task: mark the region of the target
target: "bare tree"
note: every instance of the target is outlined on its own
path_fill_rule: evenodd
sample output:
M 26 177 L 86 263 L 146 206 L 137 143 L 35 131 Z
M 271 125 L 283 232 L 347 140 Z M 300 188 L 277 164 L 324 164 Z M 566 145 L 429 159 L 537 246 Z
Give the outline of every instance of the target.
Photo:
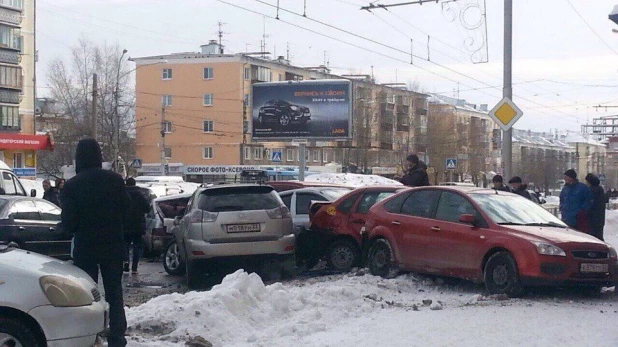
M 56 59 L 49 63 L 48 83 L 51 89 L 51 97 L 57 100 L 58 105 L 65 117 L 69 117 L 72 120 L 53 133 L 56 144 L 54 153 L 42 153 L 38 160 L 39 171 L 52 175 L 60 174 L 60 168 L 64 165 L 72 164 L 73 154 L 77 141 L 91 135 L 92 113 L 92 77 L 95 72 L 98 76 L 98 87 L 97 110 L 98 140 L 102 146 L 104 160 L 113 161 L 115 152 L 114 143 L 115 128 L 120 132 L 119 150 L 121 158 L 129 158 L 134 155 L 134 142 L 131 136 L 135 129 L 135 96 L 131 81 L 131 67 L 126 59 L 122 59 L 122 49 L 116 44 L 98 44 L 82 38 L 71 50 L 71 59 L 67 61 Z M 119 125 L 116 121 L 116 96 L 118 103 Z

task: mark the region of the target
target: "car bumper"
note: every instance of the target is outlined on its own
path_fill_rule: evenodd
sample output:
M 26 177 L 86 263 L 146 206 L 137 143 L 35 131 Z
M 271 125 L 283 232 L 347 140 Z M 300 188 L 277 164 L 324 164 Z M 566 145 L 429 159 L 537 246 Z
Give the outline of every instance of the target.
M 197 259 L 208 259 L 221 257 L 259 255 L 273 254 L 280 255 L 293 254 L 295 247 L 295 236 L 291 234 L 272 241 L 248 242 L 222 243 L 211 243 L 201 240 L 189 239 L 185 241 L 186 254 L 189 261 Z
M 586 273 L 580 271 L 581 264 L 587 263 L 600 264 L 607 264 L 607 261 L 580 260 L 566 259 L 557 259 L 553 257 L 544 257 L 543 261 L 541 261 L 535 271 L 526 273 L 522 273 L 520 277 L 523 284 L 529 286 L 612 286 L 618 284 L 618 266 L 611 261 L 608 265 L 608 272 Z
M 88 306 L 78 307 L 55 307 L 50 305 L 42 306 L 32 309 L 29 313 L 40 325 L 46 337 L 48 346 L 61 346 L 65 347 L 80 346 L 90 346 L 95 344 L 97 335 L 105 329 L 108 322 L 108 305 L 104 300 L 94 303 Z

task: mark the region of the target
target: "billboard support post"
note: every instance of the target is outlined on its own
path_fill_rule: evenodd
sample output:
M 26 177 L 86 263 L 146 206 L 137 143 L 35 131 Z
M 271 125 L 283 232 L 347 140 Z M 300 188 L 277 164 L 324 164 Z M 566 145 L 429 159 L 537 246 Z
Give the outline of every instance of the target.
M 299 167 L 299 181 L 304 181 L 305 179 L 306 156 L 306 143 L 302 142 L 299 145 L 300 166 Z

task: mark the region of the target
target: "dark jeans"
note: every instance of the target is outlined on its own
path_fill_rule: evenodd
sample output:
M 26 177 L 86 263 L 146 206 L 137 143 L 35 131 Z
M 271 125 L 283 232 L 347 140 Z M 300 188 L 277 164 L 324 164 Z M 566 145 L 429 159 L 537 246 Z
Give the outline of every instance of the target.
M 125 233 L 125 262 L 129 262 L 130 256 L 130 250 L 132 249 L 133 252 L 131 264 L 132 271 L 137 271 L 138 264 L 141 256 L 143 245 L 142 237 L 141 233 Z
M 124 336 L 127 326 L 126 318 L 124 308 L 122 285 L 123 262 L 122 256 L 116 252 L 110 252 L 106 254 L 99 249 L 87 250 L 78 250 L 76 247 L 74 261 L 74 265 L 80 268 L 90 275 L 94 281 L 98 283 L 99 271 L 100 270 L 105 292 L 105 299 L 108 303 L 110 307 L 109 316 L 109 323 L 110 331 L 108 339 L 108 347 L 125 347 L 127 342 Z

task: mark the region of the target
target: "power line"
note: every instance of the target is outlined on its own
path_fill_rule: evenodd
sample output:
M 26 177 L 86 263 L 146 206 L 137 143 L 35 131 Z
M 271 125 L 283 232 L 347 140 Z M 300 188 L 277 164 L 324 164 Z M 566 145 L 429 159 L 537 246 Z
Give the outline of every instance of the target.
M 580 13 L 574 6 L 571 2 L 570 0 L 566 0 L 566 1 L 575 12 L 586 25 L 590 30 L 604 45 L 618 55 L 618 51 L 616 50 L 607 43 L 593 28 L 585 19 Z

